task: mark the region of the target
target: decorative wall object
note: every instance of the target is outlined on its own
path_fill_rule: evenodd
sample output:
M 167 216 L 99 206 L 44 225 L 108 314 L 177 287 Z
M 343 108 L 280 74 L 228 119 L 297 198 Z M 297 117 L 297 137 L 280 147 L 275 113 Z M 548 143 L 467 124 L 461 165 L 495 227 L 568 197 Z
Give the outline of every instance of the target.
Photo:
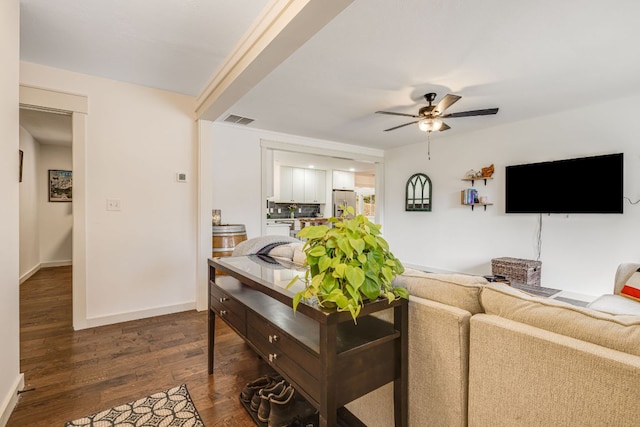
M 19 150 L 19 182 L 22 182 L 23 172 L 23 154 L 24 156 L 23 150 Z
M 409 178 L 406 185 L 406 192 L 405 211 L 431 211 L 432 206 L 431 202 L 432 192 L 432 184 L 430 179 L 426 174 L 420 173 L 416 173 Z
M 72 171 L 64 170 L 48 170 L 48 177 L 49 202 L 72 202 Z
M 215 226 L 220 226 L 221 224 L 221 210 L 217 209 L 213 209 L 212 212 L 212 225 Z

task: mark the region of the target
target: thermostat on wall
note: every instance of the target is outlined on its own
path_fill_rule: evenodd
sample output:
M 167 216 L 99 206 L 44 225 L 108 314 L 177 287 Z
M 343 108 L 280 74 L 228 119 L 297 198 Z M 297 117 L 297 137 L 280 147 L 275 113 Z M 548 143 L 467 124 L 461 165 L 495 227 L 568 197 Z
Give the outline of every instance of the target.
M 187 182 L 187 178 L 186 173 L 176 173 L 176 181 L 179 182 Z

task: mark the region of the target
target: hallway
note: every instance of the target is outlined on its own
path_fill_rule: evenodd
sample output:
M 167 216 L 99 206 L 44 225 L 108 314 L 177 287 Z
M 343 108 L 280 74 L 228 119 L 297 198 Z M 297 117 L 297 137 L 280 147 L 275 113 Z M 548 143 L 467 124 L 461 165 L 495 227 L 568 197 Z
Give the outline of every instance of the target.
M 238 393 L 246 383 L 268 371 L 268 366 L 260 361 L 252 350 L 223 322 L 217 322 L 214 376 L 207 375 L 207 313 L 190 311 L 73 332 L 71 314 L 71 267 L 43 268 L 20 287 L 20 369 L 25 375 L 25 390 L 9 420 L 8 427 L 42 427 L 61 426 L 65 422 L 185 383 L 206 426 L 248 426 L 253 422 L 238 401 Z

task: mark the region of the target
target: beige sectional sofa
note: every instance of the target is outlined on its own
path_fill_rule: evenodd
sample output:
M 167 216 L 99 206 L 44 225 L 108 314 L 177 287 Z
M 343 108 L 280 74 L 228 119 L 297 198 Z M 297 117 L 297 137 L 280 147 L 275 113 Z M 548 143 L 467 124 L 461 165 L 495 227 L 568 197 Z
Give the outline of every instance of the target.
M 424 426 L 636 426 L 640 425 L 640 407 L 637 403 L 640 392 L 640 316 L 614 315 L 546 298 L 536 297 L 502 284 L 486 282 L 481 276 L 430 274 L 409 269 L 395 281 L 410 291 L 409 316 L 409 426 Z M 393 425 L 392 408 L 392 387 L 388 385 L 349 404 L 349 408 L 370 427 Z
M 553 299 L 537 297 L 499 283 L 489 283 L 482 277 L 457 274 L 435 274 L 409 269 L 395 280 L 396 285 L 406 287 L 410 293 L 409 316 L 409 427 L 491 427 L 538 426 L 543 427 L 640 426 L 640 407 L 637 403 L 640 396 L 640 315 L 611 314 L 591 308 L 582 308 Z M 393 426 L 393 385 L 389 384 L 347 405 L 369 427 Z M 242 253 L 254 253 L 268 247 L 270 255 L 297 262 L 304 262 L 300 241 L 274 242 L 269 237 L 243 242 Z M 615 276 L 614 295 L 618 291 L 640 264 L 621 264 Z M 629 302 L 607 299 L 607 312 L 624 313 Z M 273 243 L 286 243 L 272 248 Z

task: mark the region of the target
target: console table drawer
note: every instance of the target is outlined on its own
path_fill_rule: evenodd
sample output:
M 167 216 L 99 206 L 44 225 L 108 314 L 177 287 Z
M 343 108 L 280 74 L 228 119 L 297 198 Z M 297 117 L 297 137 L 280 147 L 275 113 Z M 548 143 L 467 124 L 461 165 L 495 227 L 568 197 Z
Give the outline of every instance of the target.
M 245 307 L 232 298 L 221 289 L 216 286 L 210 286 L 210 292 L 211 296 L 210 303 L 211 307 L 219 317 L 223 319 L 231 326 L 239 332 L 242 336 L 246 336 L 246 311 Z
M 317 376 L 320 372 L 319 366 L 319 355 L 315 353 L 263 318 L 252 312 L 247 312 L 247 337 L 263 355 L 267 361 L 303 388 L 312 400 L 319 401 L 320 381 Z

